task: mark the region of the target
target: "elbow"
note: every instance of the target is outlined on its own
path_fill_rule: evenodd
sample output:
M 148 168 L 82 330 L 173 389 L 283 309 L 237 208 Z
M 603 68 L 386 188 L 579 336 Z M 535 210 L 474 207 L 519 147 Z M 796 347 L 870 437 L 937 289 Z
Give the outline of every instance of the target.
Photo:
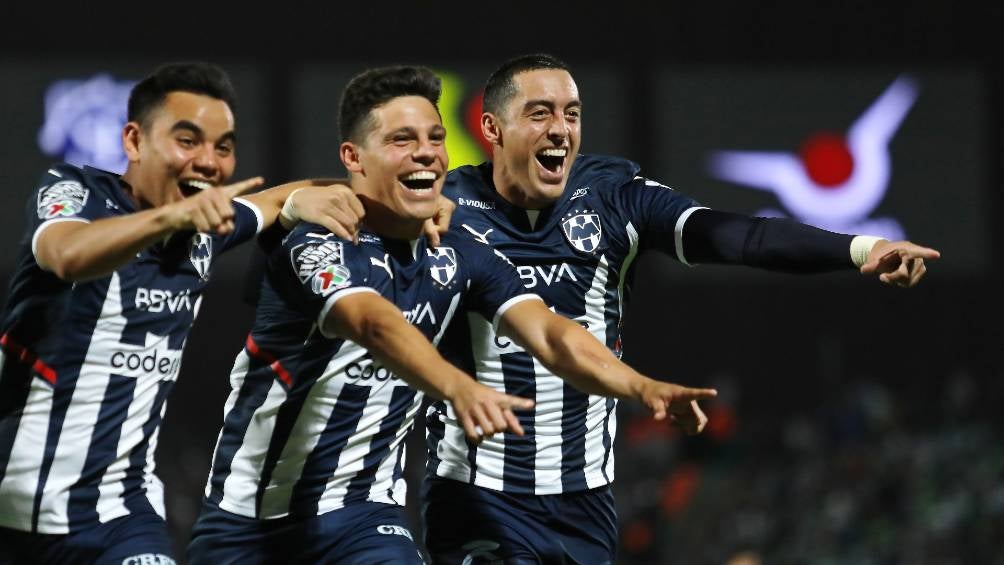
M 73 254 L 61 251 L 46 259 L 44 263 L 39 260 L 39 265 L 45 270 L 50 272 L 60 279 L 66 282 L 77 282 L 84 279 L 80 263 L 74 259 Z
M 547 333 L 546 346 L 542 348 L 541 355 L 537 357 L 542 363 L 554 372 L 567 372 L 569 364 L 574 365 L 574 360 L 581 359 L 585 352 L 582 346 L 582 332 L 576 323 L 571 321 L 562 319 L 560 324 Z
M 364 347 L 369 350 L 382 350 L 382 345 L 390 334 L 388 321 L 385 316 L 373 314 L 367 314 L 362 317 L 353 333 L 356 333 L 354 340 Z

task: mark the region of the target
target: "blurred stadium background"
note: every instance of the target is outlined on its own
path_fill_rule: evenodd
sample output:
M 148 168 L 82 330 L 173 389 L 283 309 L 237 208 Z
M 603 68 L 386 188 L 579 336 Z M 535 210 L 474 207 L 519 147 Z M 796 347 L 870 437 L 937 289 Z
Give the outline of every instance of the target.
M 659 255 L 642 256 L 625 328 L 625 360 L 647 373 L 689 384 L 717 386 L 721 397 L 706 406 L 712 422 L 704 436 L 687 439 L 622 402 L 616 488 L 622 531 L 620 564 L 723 563 L 923 564 L 1004 563 L 1004 366 L 1001 298 L 1003 229 L 993 221 L 1001 212 L 1003 89 L 999 7 L 973 8 L 963 3 L 851 2 L 833 3 L 671 3 L 660 6 L 452 6 L 430 2 L 357 7 L 296 3 L 260 13 L 255 24 L 239 24 L 223 6 L 192 7 L 125 21 L 108 9 L 28 7 L 30 15 L 4 8 L 0 77 L 4 133 L 0 140 L 0 178 L 7 204 L 0 208 L 0 234 L 9 244 L 0 266 L 5 281 L 13 269 L 13 242 L 21 236 L 24 200 L 50 162 L 64 159 L 121 168 L 118 139 L 128 87 L 162 61 L 207 58 L 230 71 L 240 95 L 238 179 L 262 173 L 272 183 L 313 175 L 339 175 L 334 115 L 339 91 L 349 77 L 372 64 L 417 63 L 434 67 L 444 79 L 443 115 L 449 129 L 452 165 L 480 161 L 485 155 L 470 119 L 478 113 L 480 85 L 497 63 L 510 56 L 541 49 L 571 63 L 585 104 L 583 152 L 627 155 L 640 163 L 645 174 L 724 211 L 791 216 L 844 231 L 899 234 L 944 252 L 920 287 L 902 292 L 850 273 L 804 277 L 711 267 L 685 268 Z M 166 483 L 170 523 L 181 553 L 198 507 L 227 392 L 229 368 L 253 317 L 243 296 L 256 284 L 252 245 L 220 259 L 162 429 L 158 471 Z M 801 156 L 807 174 L 800 184 L 766 174 L 760 188 L 735 181 L 755 173 L 715 167 L 724 150 Z M 863 186 L 849 186 L 847 154 L 838 140 L 852 132 L 876 143 L 854 157 L 854 165 L 878 159 L 890 167 Z M 422 444 L 415 440 L 409 453 L 414 479 L 421 478 Z M 885 133 L 869 130 L 867 116 L 885 115 Z

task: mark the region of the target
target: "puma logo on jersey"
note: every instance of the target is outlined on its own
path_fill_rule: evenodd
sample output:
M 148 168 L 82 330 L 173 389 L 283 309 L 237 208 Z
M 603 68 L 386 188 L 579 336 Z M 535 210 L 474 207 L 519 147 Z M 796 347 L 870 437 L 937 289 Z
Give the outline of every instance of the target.
M 394 278 L 392 270 L 390 266 L 389 258 L 389 254 L 385 253 L 383 261 L 380 260 L 374 257 L 370 258 L 371 265 L 383 268 L 387 272 L 388 276 L 392 279 Z
M 462 227 L 470 233 L 477 241 L 486 245 L 490 245 L 487 239 L 488 234 L 495 230 L 489 229 L 482 234 L 466 224 L 462 224 Z

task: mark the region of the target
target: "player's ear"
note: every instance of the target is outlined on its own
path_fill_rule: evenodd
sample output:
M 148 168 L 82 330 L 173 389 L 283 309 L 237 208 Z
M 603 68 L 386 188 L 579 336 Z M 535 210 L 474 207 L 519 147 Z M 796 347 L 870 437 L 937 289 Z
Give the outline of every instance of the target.
M 364 172 L 360 157 L 359 147 L 350 141 L 346 141 L 341 144 L 339 148 L 339 154 L 343 164 L 349 172 L 358 174 Z
M 139 161 L 139 150 L 142 139 L 142 126 L 137 122 L 130 121 L 123 126 L 122 137 L 122 142 L 124 151 L 130 163 Z
M 492 113 L 486 112 L 481 115 L 481 127 L 483 135 L 487 141 L 493 145 L 502 145 L 502 137 L 500 125 L 498 118 Z

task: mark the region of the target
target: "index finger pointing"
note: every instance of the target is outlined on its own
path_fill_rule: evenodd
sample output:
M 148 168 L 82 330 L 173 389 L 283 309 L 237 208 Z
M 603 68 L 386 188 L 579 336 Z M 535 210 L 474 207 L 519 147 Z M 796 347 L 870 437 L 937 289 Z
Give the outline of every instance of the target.
M 915 258 L 932 259 L 936 259 L 940 258 L 940 252 L 931 248 L 919 247 L 917 248 L 908 250 L 908 257 Z
M 223 191 L 223 194 L 228 200 L 241 195 L 263 184 L 265 179 L 259 176 L 223 187 L 219 190 Z
M 716 397 L 717 395 L 717 389 L 707 389 L 685 388 L 683 390 L 678 392 L 674 400 L 697 400 Z

